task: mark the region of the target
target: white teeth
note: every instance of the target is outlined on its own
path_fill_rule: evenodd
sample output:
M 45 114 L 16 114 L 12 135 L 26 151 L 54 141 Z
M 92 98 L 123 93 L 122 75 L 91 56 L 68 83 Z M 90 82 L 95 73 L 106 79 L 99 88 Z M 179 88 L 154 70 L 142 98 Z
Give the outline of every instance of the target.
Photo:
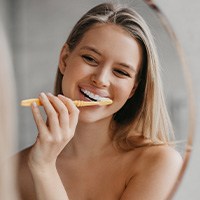
M 97 101 L 102 101 L 110 99 L 108 98 L 102 97 L 87 90 L 83 89 L 81 89 L 82 92 L 91 98 Z

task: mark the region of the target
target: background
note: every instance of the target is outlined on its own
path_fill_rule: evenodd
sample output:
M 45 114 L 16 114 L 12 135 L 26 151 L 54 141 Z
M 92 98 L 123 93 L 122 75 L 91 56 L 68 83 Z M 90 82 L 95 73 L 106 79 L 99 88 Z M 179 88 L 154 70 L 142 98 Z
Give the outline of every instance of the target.
M 196 200 L 200 199 L 200 155 L 200 115 L 199 117 L 200 109 L 200 81 L 199 77 L 200 73 L 199 63 L 200 49 L 200 36 L 199 38 L 200 30 L 200 20 L 199 22 L 200 14 L 199 12 L 200 8 L 200 1 L 196 0 L 191 1 L 183 0 L 157 0 L 155 1 L 167 16 L 171 23 L 181 43 L 185 53 L 190 69 L 192 77 L 195 97 L 196 101 L 196 133 L 194 139 L 193 149 L 190 161 L 185 174 L 178 190 L 174 198 L 176 200 L 186 200 L 190 199 L 192 200 Z
M 54 81 L 60 50 L 75 22 L 89 9 L 93 6 L 104 1 L 86 0 L 77 0 L 73 1 L 65 0 L 60 0 L 56 1 L 50 0 L 1 0 L 0 9 L 1 14 L 10 43 L 10 47 L 12 51 L 17 93 L 18 124 L 18 142 L 16 148 L 16 152 L 30 145 L 34 142 L 37 131 L 35 127 L 30 109 L 20 107 L 19 104 L 22 99 L 37 97 L 40 92 L 53 92 Z M 146 20 L 153 32 L 158 49 L 161 62 L 164 85 L 168 108 L 173 122 L 177 139 L 183 141 L 177 148 L 183 154 L 188 125 L 188 114 L 187 95 L 183 78 L 183 73 L 173 45 L 156 17 L 141 0 L 127 1 L 120 1 L 134 7 Z M 199 78 L 200 70 L 198 67 L 198 62 L 200 50 L 200 41 L 199 37 L 200 25 L 198 12 L 200 8 L 200 2 L 197 0 L 193 0 L 192 5 L 189 1 L 183 0 L 157 0 L 155 1 L 168 18 L 174 29 L 184 50 L 189 65 L 194 87 L 197 115 L 200 108 L 199 100 L 200 96 Z M 199 137 L 198 133 L 200 129 L 199 124 L 199 116 L 197 116 L 197 124 L 193 150 L 191 158 L 180 186 L 174 198 L 183 200 L 188 199 L 200 199 L 199 184 L 200 172 L 199 174 L 200 164 L 200 159 L 198 155 L 200 152 Z

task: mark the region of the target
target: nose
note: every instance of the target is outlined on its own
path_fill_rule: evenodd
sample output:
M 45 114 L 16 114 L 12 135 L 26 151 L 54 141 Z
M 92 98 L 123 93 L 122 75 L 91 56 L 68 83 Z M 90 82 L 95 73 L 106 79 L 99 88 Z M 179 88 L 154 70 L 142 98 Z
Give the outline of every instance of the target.
M 96 71 L 92 74 L 91 79 L 93 85 L 100 88 L 104 88 L 109 86 L 110 84 L 110 74 L 108 69 L 104 68 L 98 68 L 100 69 L 96 69 Z

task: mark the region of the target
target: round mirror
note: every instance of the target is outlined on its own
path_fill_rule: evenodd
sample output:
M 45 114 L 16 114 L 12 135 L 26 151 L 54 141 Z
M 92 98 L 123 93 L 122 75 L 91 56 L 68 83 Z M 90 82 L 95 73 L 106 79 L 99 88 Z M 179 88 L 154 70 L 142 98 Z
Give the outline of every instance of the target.
M 12 43 L 15 71 L 17 86 L 18 102 L 25 98 L 37 97 L 40 92 L 52 92 L 53 88 L 55 75 L 57 68 L 60 48 L 65 41 L 69 32 L 75 23 L 87 10 L 103 1 L 95 0 L 74 1 L 64 0 L 57 2 L 52 0 L 44 1 L 35 0 L 29 1 L 15 1 L 9 0 L 7 3 L 9 11 L 10 36 Z M 190 126 L 188 118 L 190 114 L 187 84 L 184 73 L 186 65 L 182 57 L 182 53 L 175 36 L 165 17 L 151 1 L 147 1 L 136 0 L 132 2 L 127 0 L 122 2 L 134 7 L 144 18 L 152 31 L 158 51 L 161 65 L 161 71 L 168 110 L 173 124 L 176 140 L 176 148 L 184 158 L 188 142 L 188 130 Z M 33 121 L 30 109 L 25 109 L 18 107 L 19 124 L 18 139 L 19 143 L 17 151 L 22 149 L 32 144 L 35 140 L 37 131 Z M 192 140 L 190 139 L 190 145 Z
M 181 153 L 184 162 L 178 178 L 171 192 L 168 197 L 168 199 L 171 199 L 176 191 L 182 179 L 189 160 L 192 148 L 195 131 L 195 103 L 192 83 L 191 79 L 188 65 L 182 48 L 176 35 L 166 16 L 162 12 L 153 0 L 143 0 L 152 10 L 157 17 L 166 35 L 167 33 L 167 41 L 163 38 L 161 47 L 165 50 L 160 52 L 166 52 L 165 56 L 166 60 L 161 64 L 168 72 L 166 82 L 164 81 L 164 88 L 166 93 L 168 108 L 175 132 L 175 135 L 177 143 L 176 148 Z M 162 56 L 159 57 L 162 58 Z

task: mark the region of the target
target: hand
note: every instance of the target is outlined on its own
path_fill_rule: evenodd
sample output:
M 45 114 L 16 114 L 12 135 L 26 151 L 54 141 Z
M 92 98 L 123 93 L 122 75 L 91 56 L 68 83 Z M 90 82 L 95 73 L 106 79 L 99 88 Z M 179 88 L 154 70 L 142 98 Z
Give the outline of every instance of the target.
M 76 127 L 78 120 L 79 110 L 70 99 L 60 95 L 57 97 L 50 94 L 45 95 L 44 93 L 41 93 L 39 98 L 44 108 L 45 112 L 47 116 L 47 123 L 45 123 L 42 117 L 39 109 L 36 104 L 33 103 L 32 107 L 32 111 L 34 118 L 38 131 L 38 136 L 36 141 L 30 151 L 28 164 L 30 168 L 34 169 L 35 168 L 40 169 L 51 166 L 55 166 L 57 157 L 63 149 L 72 138 L 74 135 Z

